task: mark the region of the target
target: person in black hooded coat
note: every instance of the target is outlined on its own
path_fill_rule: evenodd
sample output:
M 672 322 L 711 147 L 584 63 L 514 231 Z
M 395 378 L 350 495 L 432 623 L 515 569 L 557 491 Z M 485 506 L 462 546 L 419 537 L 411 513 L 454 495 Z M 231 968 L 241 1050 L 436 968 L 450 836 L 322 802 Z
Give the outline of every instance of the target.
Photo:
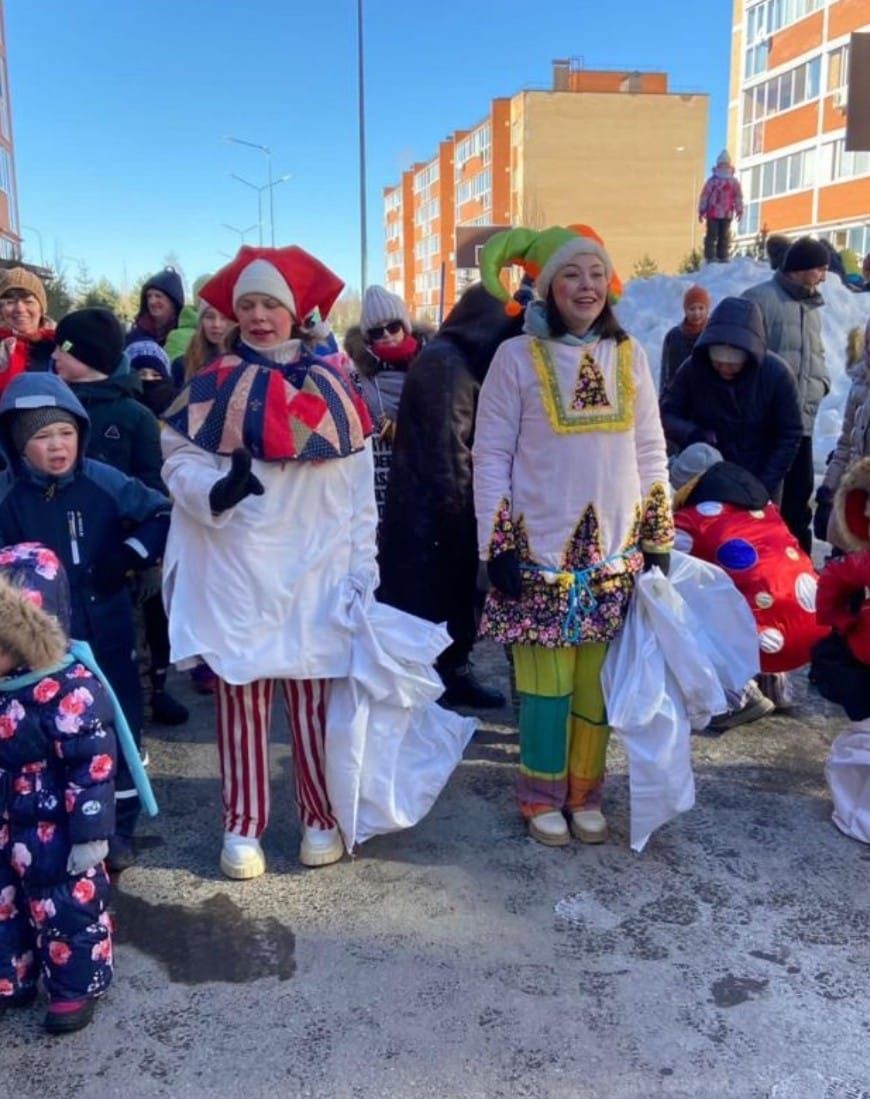
M 780 499 L 783 481 L 801 444 L 802 426 L 797 387 L 793 374 L 784 359 L 766 350 L 761 312 L 755 303 L 743 298 L 727 297 L 714 310 L 689 359 L 682 365 L 659 403 L 667 441 L 680 451 L 694 442 L 705 442 L 718 448 L 725 460 L 743 467 L 760 480 L 775 503 Z M 734 359 L 733 351 L 743 352 L 743 364 L 720 361 L 724 358 Z
M 143 284 L 140 294 L 139 311 L 127 336 L 126 345 L 143 340 L 153 340 L 163 347 L 170 332 L 177 327 L 180 313 L 184 305 L 184 286 L 180 275 L 171 267 L 166 267 L 160 272 L 151 277 Z
M 478 283 L 466 289 L 435 335 L 412 364 L 402 392 L 379 546 L 380 600 L 430 621 L 446 623 L 453 642 L 438 660 L 438 669 L 445 683 L 445 703 L 483 708 L 504 705 L 502 694 L 481 684 L 470 670 L 469 658 L 477 631 L 476 594 L 478 555 L 471 459 L 475 417 L 480 388 L 495 350 L 505 340 L 520 334 L 523 316 L 507 317 L 503 306 Z

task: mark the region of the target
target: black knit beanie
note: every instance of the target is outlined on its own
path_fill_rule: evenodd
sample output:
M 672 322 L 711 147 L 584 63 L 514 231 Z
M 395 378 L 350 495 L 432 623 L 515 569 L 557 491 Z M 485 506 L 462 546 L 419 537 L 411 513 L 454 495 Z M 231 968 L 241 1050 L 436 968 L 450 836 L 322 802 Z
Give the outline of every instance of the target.
M 782 262 L 781 269 L 784 273 L 810 270 L 815 268 L 828 267 L 830 258 L 828 251 L 821 242 L 810 237 L 806 236 L 798 239 L 789 247 Z
M 57 326 L 55 337 L 58 346 L 81 362 L 105 375 L 111 375 L 120 363 L 124 347 L 124 331 L 122 325 L 109 309 L 94 307 L 72 312 L 63 318 Z
M 43 407 L 19 411 L 14 414 L 10 427 L 10 439 L 16 452 L 21 454 L 32 436 L 45 427 L 56 422 L 71 423 L 78 431 L 79 425 L 77 419 L 70 411 L 54 406 Z

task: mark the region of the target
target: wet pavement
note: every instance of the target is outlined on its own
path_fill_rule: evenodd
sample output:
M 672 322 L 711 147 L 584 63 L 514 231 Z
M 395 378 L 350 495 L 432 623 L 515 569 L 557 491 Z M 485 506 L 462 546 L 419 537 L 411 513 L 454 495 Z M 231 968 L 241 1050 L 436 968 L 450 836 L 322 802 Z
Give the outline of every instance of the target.
M 0 1095 L 19 1099 L 89 1097 L 316 1097 L 640 1099 L 870 1099 L 870 851 L 833 828 L 823 770 L 825 754 L 845 719 L 801 682 L 798 708 L 713 739 L 693 738 L 698 805 L 654 836 L 642 856 L 629 850 L 625 756 L 614 746 L 606 803 L 612 839 L 601 847 L 543 848 L 527 838 L 512 804 L 517 725 L 511 708 L 487 715 L 452 781 L 425 821 L 411 832 L 374 839 L 339 865 L 312 871 L 299 867 L 290 760 L 282 720 L 276 720 L 272 759 L 273 820 L 264 842 L 269 873 L 254 882 L 229 883 L 219 875 L 218 781 L 210 702 L 175 680 L 195 716 L 187 727 L 151 730 L 148 741 L 161 817 L 142 823 L 139 864 L 121 877 L 113 902 L 118 927 L 116 981 L 88 1031 L 62 1039 L 43 1035 L 39 1006 L 4 1016 L 0 1041 Z M 482 646 L 477 670 L 507 688 L 507 668 L 500 650 Z

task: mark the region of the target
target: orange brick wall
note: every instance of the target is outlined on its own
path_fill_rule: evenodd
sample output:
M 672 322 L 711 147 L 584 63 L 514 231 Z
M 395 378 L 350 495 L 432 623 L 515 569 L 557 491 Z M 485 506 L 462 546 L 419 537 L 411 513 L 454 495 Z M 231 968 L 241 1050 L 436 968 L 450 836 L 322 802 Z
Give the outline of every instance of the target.
M 829 13 L 829 38 L 835 38 L 859 29 L 870 22 L 870 6 L 866 0 L 840 0 L 832 4 Z
M 439 165 L 441 208 L 440 229 L 440 249 L 439 261 L 445 263 L 445 276 L 444 280 L 445 296 L 451 300 L 451 289 L 455 287 L 454 237 L 455 229 L 455 194 L 453 154 L 454 144 L 451 139 L 441 143 L 439 149 Z
M 834 105 L 833 97 L 829 95 L 823 101 L 823 121 L 822 128 L 825 133 L 835 130 L 841 130 L 846 124 L 846 114 L 845 109 L 836 107 Z
M 819 222 L 827 222 L 857 217 L 865 218 L 870 210 L 870 177 L 833 184 L 819 190 Z
M 403 297 L 407 305 L 412 301 L 414 290 L 414 237 L 413 170 L 403 172 L 402 181 L 403 197 L 402 201 L 403 221 L 404 267 L 404 288 Z
M 766 225 L 769 231 L 773 232 L 793 226 L 804 226 L 812 223 L 812 190 L 798 193 L 770 199 L 763 201 L 761 208 L 760 225 Z
M 583 70 L 569 71 L 567 85 L 564 90 L 571 92 L 621 92 L 624 82 L 631 76 L 631 71 L 620 72 Z M 640 73 L 638 75 L 641 94 L 662 94 L 668 92 L 668 79 L 666 73 Z
M 491 171 L 492 175 L 492 216 L 493 224 L 510 224 L 510 99 L 494 100 L 491 119 L 492 143 Z
M 797 108 L 769 118 L 764 123 L 763 152 L 770 152 L 803 140 L 811 139 L 816 135 L 818 122 L 818 101 L 813 101 Z
M 773 37 L 773 41 L 768 60 L 768 69 L 775 68 L 821 44 L 823 33 L 823 11 L 818 11 L 808 17 L 777 32 Z

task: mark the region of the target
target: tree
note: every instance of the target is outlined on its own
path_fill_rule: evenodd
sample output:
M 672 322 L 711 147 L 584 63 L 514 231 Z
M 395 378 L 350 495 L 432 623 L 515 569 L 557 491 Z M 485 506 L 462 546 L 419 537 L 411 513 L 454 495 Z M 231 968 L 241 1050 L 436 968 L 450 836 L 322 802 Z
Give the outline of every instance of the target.
M 695 248 L 687 254 L 678 267 L 678 274 L 688 274 L 700 270 L 703 260 L 703 256 L 699 249 Z
M 343 336 L 348 328 L 358 323 L 362 306 L 360 292 L 355 288 L 347 286 L 332 308 L 328 318 L 330 324 L 337 336 Z
M 70 288 L 67 283 L 64 271 L 60 269 L 45 285 L 47 300 L 47 315 L 56 322 L 63 318 L 73 307 L 73 298 Z
M 632 274 L 632 278 L 647 279 L 659 274 L 659 269 L 655 260 L 646 253 L 635 263 Z
M 79 308 L 87 298 L 94 290 L 94 282 L 89 270 L 88 265 L 83 261 L 79 261 L 75 282 L 74 295 L 76 304 Z
M 118 314 L 121 306 L 121 294 L 104 276 L 92 288 L 79 303 L 79 307 L 100 307 L 109 309 Z

